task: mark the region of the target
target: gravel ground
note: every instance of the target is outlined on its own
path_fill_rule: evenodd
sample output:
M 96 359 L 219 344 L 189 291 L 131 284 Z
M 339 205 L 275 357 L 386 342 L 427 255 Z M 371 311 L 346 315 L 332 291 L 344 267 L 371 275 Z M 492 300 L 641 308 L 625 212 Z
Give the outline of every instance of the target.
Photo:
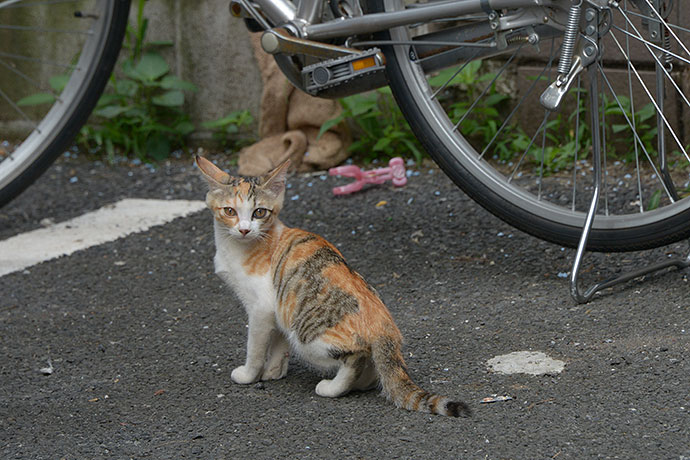
M 331 400 L 316 396 L 313 389 L 321 377 L 296 361 L 284 380 L 247 386 L 232 385 L 228 373 L 243 361 L 246 320 L 238 301 L 214 275 L 211 216 L 204 212 L 0 278 L 0 457 L 4 459 L 187 458 L 275 459 L 279 458 L 426 459 L 548 459 L 553 458 L 690 459 L 690 332 L 687 271 L 653 275 L 605 292 L 587 305 L 576 305 L 569 296 L 566 278 L 574 253 L 518 232 L 475 205 L 433 166 L 425 166 L 400 190 L 384 184 L 344 198 L 329 193 L 338 180 L 317 175 L 293 175 L 282 217 L 286 223 L 319 233 L 338 246 L 348 260 L 382 294 L 406 339 L 405 354 L 412 377 L 426 389 L 464 399 L 475 412 L 470 419 L 452 419 L 398 410 L 373 391 Z M 173 162 L 156 168 L 102 165 L 77 158 L 62 158 L 28 191 L 0 211 L 0 240 L 53 221 L 59 222 L 126 197 L 203 199 L 206 187 L 188 162 Z M 566 363 L 564 371 L 555 375 L 497 374 L 487 369 L 487 359 L 519 350 L 541 351 Z M 583 277 L 589 281 L 687 251 L 685 243 L 641 253 L 588 256 Z M 512 400 L 483 405 L 478 401 L 493 394 L 512 396 Z M 41 372 L 51 360 L 52 374 Z

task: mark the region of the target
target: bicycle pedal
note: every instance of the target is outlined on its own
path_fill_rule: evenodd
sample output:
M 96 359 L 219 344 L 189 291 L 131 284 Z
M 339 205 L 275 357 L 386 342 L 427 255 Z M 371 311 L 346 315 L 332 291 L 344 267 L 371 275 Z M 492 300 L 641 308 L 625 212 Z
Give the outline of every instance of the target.
M 320 97 L 342 97 L 383 86 L 386 84 L 384 71 L 385 67 L 385 57 L 379 48 L 373 48 L 359 53 L 335 58 L 323 61 L 302 68 L 302 75 L 304 83 L 304 87 L 309 94 Z

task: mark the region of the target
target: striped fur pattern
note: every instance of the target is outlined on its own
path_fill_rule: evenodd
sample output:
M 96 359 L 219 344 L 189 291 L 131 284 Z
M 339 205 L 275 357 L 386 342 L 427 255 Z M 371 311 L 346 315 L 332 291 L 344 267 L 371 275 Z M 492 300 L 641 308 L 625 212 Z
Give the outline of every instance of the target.
M 402 353 L 402 337 L 389 312 L 373 288 L 349 266 L 338 249 L 319 236 L 299 229 L 287 227 L 277 218 L 284 199 L 287 162 L 262 178 L 233 178 L 202 157 L 197 157 L 196 163 L 210 185 L 206 201 L 214 216 L 216 251 L 214 262 L 217 274 L 234 290 L 246 309 L 249 321 L 246 362 L 231 373 L 231 380 L 240 384 L 282 378 L 286 374 L 290 349 L 315 368 L 335 372 L 334 378 L 321 380 L 316 387 L 316 394 L 327 397 L 339 397 L 353 390 L 366 390 L 381 385 L 384 394 L 398 406 L 409 410 L 454 416 L 469 415 L 469 409 L 464 403 L 424 391 L 412 381 L 407 372 Z

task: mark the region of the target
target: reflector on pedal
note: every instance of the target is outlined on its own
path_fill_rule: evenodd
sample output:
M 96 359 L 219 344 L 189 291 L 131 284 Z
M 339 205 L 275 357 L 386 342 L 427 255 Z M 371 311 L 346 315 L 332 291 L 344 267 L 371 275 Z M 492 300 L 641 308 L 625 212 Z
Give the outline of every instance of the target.
M 366 68 L 372 67 L 376 65 L 376 61 L 374 57 L 372 56 L 371 56 L 366 58 L 357 60 L 352 63 L 353 70 L 355 71 L 359 71 Z

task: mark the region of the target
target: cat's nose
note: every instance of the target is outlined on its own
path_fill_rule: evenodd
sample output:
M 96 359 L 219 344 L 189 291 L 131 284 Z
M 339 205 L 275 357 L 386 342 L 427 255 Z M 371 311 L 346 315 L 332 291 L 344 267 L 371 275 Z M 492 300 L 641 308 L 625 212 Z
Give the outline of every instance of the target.
M 240 229 L 239 232 L 244 236 L 246 236 L 250 231 L 250 229 Z

